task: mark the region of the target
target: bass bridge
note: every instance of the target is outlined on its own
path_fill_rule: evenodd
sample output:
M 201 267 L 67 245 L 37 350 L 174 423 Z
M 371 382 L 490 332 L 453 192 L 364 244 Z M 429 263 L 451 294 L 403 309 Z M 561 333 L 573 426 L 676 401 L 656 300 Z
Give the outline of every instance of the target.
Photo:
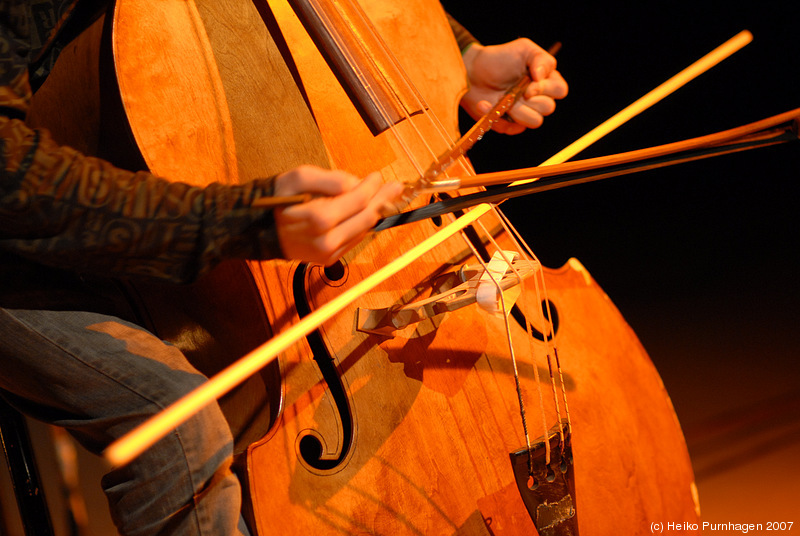
M 479 265 L 465 265 L 460 269 L 458 276 L 461 283 L 441 291 L 426 299 L 407 304 L 374 309 L 359 308 L 357 315 L 357 330 L 389 337 L 409 326 L 476 303 L 493 313 L 498 312 L 501 291 L 503 295 L 503 301 L 510 310 L 520 291 L 520 283 L 541 268 L 538 262 L 517 260 L 518 254 L 506 252 L 504 254 L 496 253 L 486 267 Z M 513 259 L 509 264 L 506 259 Z

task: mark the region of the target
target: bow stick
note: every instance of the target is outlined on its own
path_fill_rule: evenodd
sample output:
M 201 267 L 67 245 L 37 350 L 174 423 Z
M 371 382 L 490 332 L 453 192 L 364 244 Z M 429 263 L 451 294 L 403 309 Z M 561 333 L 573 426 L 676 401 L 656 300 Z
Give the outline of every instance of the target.
M 688 162 L 797 140 L 800 129 L 800 108 L 760 121 L 714 134 L 635 151 L 565 163 L 474 175 L 467 177 L 432 182 L 430 186 L 432 190 L 450 190 L 469 187 L 500 185 L 518 181 L 505 188 L 480 191 L 431 203 L 416 209 L 386 217 L 375 226 L 374 230 L 378 231 L 466 209 L 479 203 L 498 203 L 512 198 L 574 185 Z
M 224 395 L 247 378 L 274 360 L 284 350 L 314 330 L 349 304 L 399 271 L 491 210 L 493 206 L 484 202 L 430 236 L 416 247 L 399 257 L 249 353 L 227 367 L 206 382 L 112 443 L 104 452 L 104 457 L 114 466 L 125 465 L 193 415 L 201 408 Z M 751 41 L 752 35 L 748 32 L 742 32 L 704 57 L 700 60 L 604 123 L 580 138 L 546 161 L 546 165 L 564 162 L 615 128 L 669 94 Z
M 458 182 L 457 189 L 505 184 L 521 180 L 538 179 L 606 168 L 673 155 L 678 158 L 697 150 L 718 148 L 723 149 L 739 145 L 751 144 L 757 147 L 767 143 L 772 144 L 797 138 L 790 133 L 795 132 L 800 114 L 800 108 L 735 128 L 704 136 L 634 151 L 558 164 L 545 165 L 522 169 L 481 174 L 442 181 L 449 188 L 453 180 Z M 442 190 L 435 180 L 429 187 L 434 190 Z

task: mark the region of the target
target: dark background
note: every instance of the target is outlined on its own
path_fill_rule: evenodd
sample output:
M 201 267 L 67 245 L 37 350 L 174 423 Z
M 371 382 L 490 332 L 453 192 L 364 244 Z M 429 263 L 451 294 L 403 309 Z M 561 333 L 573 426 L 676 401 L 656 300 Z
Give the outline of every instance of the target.
M 585 265 L 634 328 L 661 373 L 684 428 L 699 488 L 704 520 L 719 522 L 793 521 L 800 524 L 796 499 L 800 494 L 800 328 L 800 282 L 800 229 L 796 215 L 800 198 L 800 144 L 793 143 L 539 194 L 502 205 L 546 266 L 557 267 L 574 255 Z M 653 3 L 594 2 L 591 8 L 574 2 L 442 2 L 484 44 L 497 44 L 524 35 L 546 48 L 560 40 L 559 69 L 570 85 L 570 94 L 540 129 L 512 138 L 491 134 L 471 152 L 478 171 L 535 166 L 745 28 L 754 33 L 753 43 L 602 139 L 575 158 L 611 154 L 679 140 L 731 128 L 800 107 L 800 48 L 797 37 L 800 1 L 712 2 L 702 0 Z

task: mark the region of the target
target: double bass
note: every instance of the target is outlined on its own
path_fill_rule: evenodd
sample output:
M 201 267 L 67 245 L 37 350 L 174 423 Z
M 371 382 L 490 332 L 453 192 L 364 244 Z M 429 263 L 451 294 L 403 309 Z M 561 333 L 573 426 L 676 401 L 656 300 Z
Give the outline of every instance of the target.
M 242 478 L 249 498 L 248 521 L 256 534 L 322 533 L 373 534 L 631 534 L 645 532 L 654 521 L 695 522 L 700 511 L 684 439 L 664 386 L 636 336 L 607 297 L 576 259 L 555 270 L 543 267 L 516 239 L 500 212 L 492 211 L 359 299 L 286 352 L 250 386 L 220 401 L 238 438 Z M 385 179 L 413 183 L 458 136 L 456 108 L 467 83 L 462 62 L 439 2 L 411 0 L 399 6 L 384 1 L 346 2 L 166 0 L 158 2 L 119 0 L 105 22 L 105 43 L 89 63 L 114 72 L 116 100 L 97 99 L 97 134 L 85 148 L 129 167 L 146 167 L 158 175 L 191 183 L 236 182 L 274 174 L 306 162 L 343 169 L 360 176 L 378 169 Z M 332 267 L 285 262 L 227 263 L 191 287 L 167 291 L 137 283 L 129 291 L 138 314 L 163 338 L 172 341 L 208 373 L 332 299 L 373 271 L 378 263 L 410 248 L 449 224 L 444 217 L 372 234 Z M 120 104 L 129 130 L 105 128 Z M 319 34 L 304 7 L 326 14 Z M 137 146 L 133 157 L 116 153 L 128 140 Z M 470 164 L 462 158 L 450 172 L 470 174 Z M 357 75 L 331 70 L 337 58 Z M 54 127 L 54 136 L 63 143 L 73 142 Z M 418 195 L 412 207 L 431 201 Z M 497 268 L 499 278 L 483 277 Z

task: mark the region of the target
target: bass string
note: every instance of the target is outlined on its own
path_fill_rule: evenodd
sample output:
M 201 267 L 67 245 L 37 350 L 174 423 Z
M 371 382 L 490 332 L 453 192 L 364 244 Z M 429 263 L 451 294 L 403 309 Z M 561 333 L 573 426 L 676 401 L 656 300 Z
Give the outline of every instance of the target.
M 391 62 L 395 72 L 402 75 L 402 82 L 410 89 L 410 93 L 417 99 L 417 106 L 426 111 L 421 118 L 427 120 L 438 136 L 438 142 L 449 150 L 458 140 L 452 139 L 444 125 L 437 115 L 433 112 L 423 96 L 416 88 L 412 80 L 406 75 L 406 71 L 399 62 L 397 56 L 391 52 L 380 35 L 376 35 L 376 40 L 384 56 Z M 442 152 L 436 151 L 432 146 L 427 136 L 423 135 L 416 123 L 407 112 L 406 107 L 400 107 L 406 112 L 405 119 L 413 128 L 417 137 L 423 142 L 427 151 L 426 158 L 437 163 L 439 156 Z M 458 160 L 466 174 L 474 177 L 475 173 L 463 153 Z M 421 166 L 417 164 L 417 177 L 415 182 L 419 183 L 428 167 L 423 170 Z M 366 26 L 372 27 L 364 11 L 359 9 L 357 12 Z M 399 132 L 392 128 L 392 133 L 396 138 L 400 138 Z M 393 85 L 387 81 L 387 86 L 394 89 Z M 395 92 L 396 99 L 400 101 L 397 90 Z
M 366 83 L 367 78 L 359 67 L 354 55 L 338 33 L 334 30 L 335 26 L 323 9 L 319 9 L 315 2 L 310 2 L 311 6 L 328 32 L 335 41 L 359 80 L 363 82 L 362 86 L 368 93 L 386 124 L 391 124 L 390 115 L 377 93 L 377 89 L 373 85 Z M 421 116 L 427 119 L 439 138 L 439 142 L 447 146 L 452 144 L 441 121 L 432 112 L 422 96 L 416 89 L 412 81 L 406 76 L 405 71 L 377 33 L 373 31 L 371 41 L 377 43 L 383 56 L 392 62 L 392 66 L 399 75 L 401 80 L 415 97 L 420 108 L 428 111 Z M 427 159 L 435 159 L 437 154 L 427 137 L 421 131 L 399 96 L 399 91 L 378 64 L 373 53 L 366 49 L 365 39 L 355 39 L 364 57 L 371 62 L 371 66 L 383 77 L 384 86 L 392 90 L 392 96 L 398 104 L 397 108 L 402 112 L 404 122 L 410 126 L 416 138 L 423 144 Z M 416 172 L 417 181 L 421 179 L 425 168 L 408 143 L 394 126 L 388 130 Z M 362 27 L 373 29 L 372 23 L 357 3 L 351 3 L 351 13 L 359 17 Z M 347 20 L 340 10 L 336 10 L 343 21 Z
M 502 309 L 508 350 L 513 368 L 522 429 L 529 457 L 529 469 L 532 469 L 532 457 L 533 453 L 527 421 L 525 400 L 521 384 L 522 382 L 509 319 L 510 309 L 507 304 L 498 280 L 492 275 L 491 279 L 496 287 Z M 535 357 L 531 323 L 526 316 L 525 329 L 529 339 L 531 361 L 538 400 L 538 404 L 542 425 L 542 435 L 546 440 L 548 432 L 547 415 L 544 406 L 544 396 Z M 554 341 L 552 326 L 545 320 L 543 329 L 549 376 L 550 387 L 553 391 L 557 422 L 561 421 L 558 393 L 551 363 L 551 341 Z M 360 80 L 364 81 L 366 78 L 348 48 L 344 44 L 338 33 L 333 31 L 333 23 L 324 11 L 314 7 L 322 23 L 334 38 Z M 447 134 L 443 124 L 431 110 L 419 92 L 414 89 L 410 92 L 419 99 L 417 104 L 427 112 L 423 114 L 439 137 L 439 141 L 450 147 L 454 142 Z M 511 233 L 510 222 L 495 209 L 493 209 L 511 239 L 520 255 L 525 257 L 531 268 L 535 265 L 541 266 L 527 243 L 521 248 L 522 237 L 515 231 Z M 395 127 L 389 131 L 417 172 L 417 180 L 421 179 L 427 166 L 423 166 Z M 412 119 L 405 106 L 398 106 L 403 112 L 405 121 L 410 125 L 414 134 L 423 144 L 427 152 L 427 158 L 436 160 L 437 154 L 428 139 Z M 387 48 L 384 41 L 376 35 L 376 41 L 382 49 L 384 56 L 390 59 L 397 72 L 403 74 L 402 81 L 413 88 L 413 84 L 407 77 L 393 54 Z M 364 84 L 383 119 L 389 122 L 389 114 L 371 85 Z M 534 293 L 537 302 L 549 303 L 546 297 L 546 292 L 542 293 L 544 282 L 538 280 L 541 276 L 541 269 L 535 277 Z M 480 264 L 488 272 L 486 264 L 470 240 L 462 231 L 462 238 Z M 502 249 L 479 219 L 478 224 L 495 249 L 505 257 Z M 383 72 L 373 58 L 373 54 L 369 54 L 362 39 L 355 40 L 378 72 Z M 464 155 L 458 159 L 463 169 L 470 174 L 475 174 Z M 367 28 L 372 26 L 361 9 L 353 9 Z M 397 102 L 401 102 L 398 92 L 388 79 L 384 76 L 385 85 L 393 90 L 393 96 Z M 550 443 L 545 440 L 546 464 L 550 461 Z M 529 293 L 524 284 L 520 283 L 527 302 Z M 522 282 L 522 276 L 514 267 L 517 278 Z M 563 376 L 562 378 L 563 397 L 566 402 L 566 392 L 563 388 Z M 504 258 L 507 265 L 512 266 L 510 259 Z M 552 317 L 548 309 L 548 318 Z M 563 444 L 563 431 L 561 437 Z
M 566 391 L 563 387 L 563 375 L 560 389 L 556 382 L 551 364 L 551 353 L 555 353 L 555 335 L 552 323 L 552 313 L 549 309 L 549 301 L 540 262 L 529 246 L 507 218 L 501 211 L 493 209 L 502 227 L 514 243 L 517 252 L 527 265 L 533 277 L 534 289 L 530 291 L 525 284 L 520 270 L 512 264 L 494 237 L 480 220 L 476 222 L 486 237 L 503 256 L 506 263 L 514 273 L 519 283 L 521 291 L 518 301 L 525 303 L 524 326 L 529 347 L 530 363 L 527 364 L 532 368 L 539 405 L 539 411 L 545 448 L 545 463 L 550 464 L 550 445 L 547 439 L 549 431 L 547 420 L 547 412 L 544 406 L 544 392 L 536 360 L 537 352 L 534 343 L 532 322 L 529 315 L 541 309 L 535 304 L 544 303 L 548 308 L 547 317 L 541 316 L 544 351 L 549 372 L 549 382 L 553 395 L 556 423 L 561 424 L 561 411 L 558 396 L 559 390 L 563 391 L 563 398 L 566 404 Z M 533 453 L 524 420 L 525 412 L 525 402 L 523 393 L 519 387 L 521 383 L 517 365 L 514 360 L 515 382 L 518 387 L 518 401 L 523 419 L 529 462 L 529 471 L 533 470 Z M 511 312 L 505 301 L 499 282 L 492 278 L 502 303 L 510 355 L 515 361 L 515 355 L 508 317 Z M 563 429 L 559 425 L 559 431 L 562 447 L 564 443 Z
M 529 469 L 532 469 L 531 443 L 528 429 L 525 405 L 520 378 L 519 369 L 510 324 L 508 318 L 510 311 L 505 299 L 505 294 L 500 283 L 503 275 L 495 273 L 489 269 L 486 261 L 478 251 L 472 240 L 462 230 L 461 234 L 464 241 L 472 251 L 474 256 L 481 265 L 495 287 L 495 291 L 500 303 L 509 355 L 513 368 L 516 392 L 524 438 L 529 455 Z M 511 267 L 511 261 L 503 249 L 497 248 L 507 265 Z M 497 245 L 493 237 L 487 233 L 490 241 Z M 477 224 L 485 231 L 485 226 L 478 220 Z M 540 390 L 538 384 L 536 390 Z
M 571 420 L 567 395 L 567 391 L 559 356 L 555 335 L 554 315 L 551 303 L 547 296 L 547 290 L 541 263 L 535 255 L 530 246 L 521 235 L 518 230 L 503 212 L 498 210 L 497 213 L 505 229 L 514 239 L 516 243 L 524 248 L 527 255 L 539 270 L 538 276 L 535 280 L 537 301 L 544 304 L 546 314 L 543 323 L 543 328 L 549 330 L 549 334 L 544 332 L 544 341 L 546 346 L 548 363 L 550 362 L 550 349 L 556 364 L 558 375 L 558 385 L 557 389 L 551 374 L 555 398 L 555 405 L 559 421 L 561 420 L 556 390 L 561 391 L 567 425 L 571 428 Z M 563 429 L 559 428 L 563 446 Z M 543 296 L 544 300 L 538 300 L 539 296 Z M 531 344 L 533 338 L 529 337 Z M 541 285 L 541 292 L 538 285 Z

